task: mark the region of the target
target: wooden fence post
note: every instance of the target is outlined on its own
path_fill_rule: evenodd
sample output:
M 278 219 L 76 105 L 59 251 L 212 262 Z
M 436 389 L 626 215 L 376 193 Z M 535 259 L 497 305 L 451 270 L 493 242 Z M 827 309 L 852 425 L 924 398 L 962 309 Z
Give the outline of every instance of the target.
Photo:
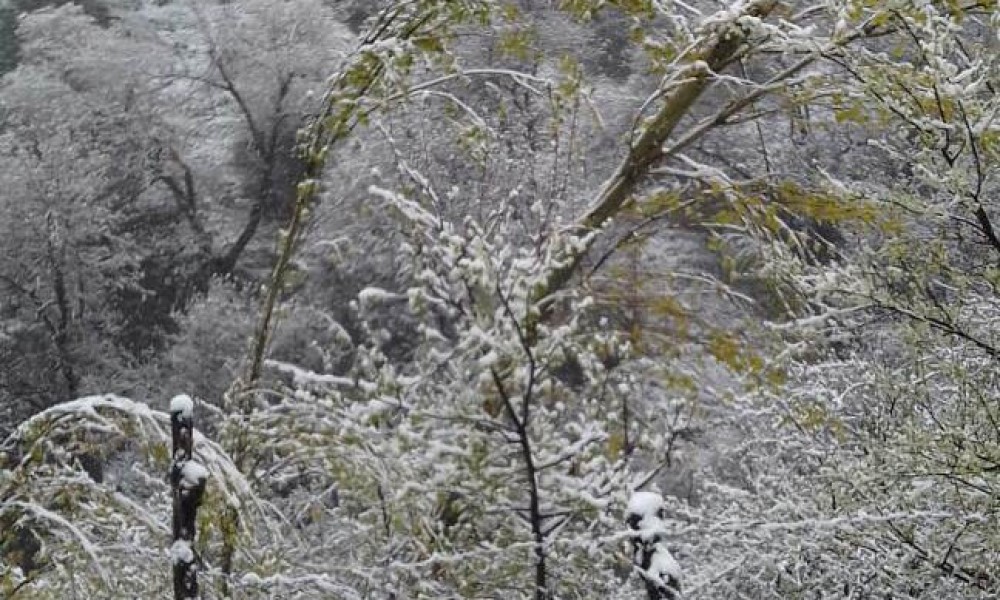
M 173 542 L 170 549 L 173 571 L 174 600 L 189 600 L 198 599 L 197 560 L 193 547 L 195 539 L 197 511 L 206 487 L 208 472 L 204 467 L 193 459 L 193 421 L 194 403 L 188 395 L 178 395 L 171 400 L 170 409 L 173 455 L 170 476 L 172 492 L 172 532 Z
M 626 522 L 632 531 L 633 563 L 643 580 L 649 600 L 681 600 L 681 569 L 667 548 L 663 497 L 656 493 L 639 491 L 632 494 L 626 513 Z

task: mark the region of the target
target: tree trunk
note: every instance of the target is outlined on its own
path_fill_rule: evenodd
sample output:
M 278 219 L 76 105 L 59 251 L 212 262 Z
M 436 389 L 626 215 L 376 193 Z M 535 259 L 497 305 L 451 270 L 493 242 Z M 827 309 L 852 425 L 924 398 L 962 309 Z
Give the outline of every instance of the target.
M 66 392 L 66 399 L 75 399 L 78 394 L 80 378 L 74 367 L 74 358 L 70 346 L 70 329 L 72 322 L 72 310 L 65 279 L 65 256 L 63 235 L 55 213 L 49 211 L 46 216 L 48 234 L 47 245 L 47 256 L 52 274 L 52 280 L 54 303 L 58 313 L 58 319 L 54 321 L 48 318 L 44 319 L 50 330 L 51 338 L 57 354 L 57 364 L 64 381 Z

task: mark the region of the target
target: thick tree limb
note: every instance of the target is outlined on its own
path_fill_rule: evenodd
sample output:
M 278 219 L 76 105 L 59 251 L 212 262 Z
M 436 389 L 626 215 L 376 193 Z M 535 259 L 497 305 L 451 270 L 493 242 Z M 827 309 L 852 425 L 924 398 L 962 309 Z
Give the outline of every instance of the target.
M 776 5 L 776 0 L 757 0 L 748 3 L 743 12 L 728 25 L 720 27 L 691 52 L 692 62 L 681 76 L 682 80 L 663 97 L 663 105 L 632 145 L 628 154 L 610 178 L 605 182 L 592 205 L 572 229 L 573 234 L 582 235 L 600 228 L 621 211 L 656 161 L 665 156 L 664 145 L 701 95 L 713 81 L 713 73 L 723 68 L 740 50 L 745 40 L 745 33 L 735 23 L 740 17 L 749 16 L 760 18 L 766 17 Z M 577 270 L 589 243 L 565 265 L 553 271 L 544 285 L 536 292 L 535 299 L 541 301 L 563 288 Z M 761 93 L 733 108 L 734 112 L 753 102 Z

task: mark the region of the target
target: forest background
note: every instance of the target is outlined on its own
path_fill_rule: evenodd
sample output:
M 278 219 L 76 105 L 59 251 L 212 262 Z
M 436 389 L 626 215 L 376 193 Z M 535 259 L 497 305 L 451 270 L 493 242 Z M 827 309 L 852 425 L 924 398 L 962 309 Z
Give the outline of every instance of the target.
M 688 598 L 996 598 L 1000 592 L 1000 435 L 997 164 L 1000 159 L 1000 11 L 995 1 L 861 0 L 727 2 L 646 0 L 173 1 L 91 0 L 75 3 L 9 1 L 0 7 L 0 247 L 0 594 L 15 598 L 165 597 L 170 585 L 169 401 L 180 393 L 196 398 L 196 458 L 210 473 L 194 546 L 204 598 L 669 598 L 677 586 L 633 561 L 628 502 L 638 490 L 659 493 L 655 532 L 684 572 L 679 585 Z

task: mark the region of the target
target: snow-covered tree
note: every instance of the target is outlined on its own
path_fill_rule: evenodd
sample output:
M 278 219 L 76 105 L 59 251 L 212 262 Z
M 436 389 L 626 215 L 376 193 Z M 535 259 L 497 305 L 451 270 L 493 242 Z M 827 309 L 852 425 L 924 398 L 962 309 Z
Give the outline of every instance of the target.
M 798 346 L 788 370 L 791 385 L 782 399 L 788 422 L 814 436 L 821 484 L 816 490 L 818 508 L 835 519 L 866 514 L 867 526 L 844 527 L 837 537 L 839 565 L 846 595 L 862 596 L 985 598 L 996 595 L 1000 583 L 988 567 L 1000 551 L 996 531 L 997 456 L 995 278 L 997 256 L 995 183 L 990 165 L 997 159 L 996 13 L 978 8 L 903 2 L 881 17 L 896 33 L 881 46 L 834 58 L 846 74 L 844 87 L 833 98 L 836 119 L 865 131 L 869 141 L 864 153 L 895 175 L 890 179 L 861 176 L 849 168 L 830 176 L 830 185 L 879 216 L 879 227 L 850 228 L 850 244 L 834 249 L 832 262 L 804 264 L 788 255 L 777 261 L 798 291 L 798 320 L 783 326 Z M 845 19 L 869 18 L 865 9 L 854 6 Z
M 732 202 L 748 227 L 761 226 L 760 215 L 776 215 L 719 169 L 704 166 L 683 152 L 768 96 L 804 82 L 798 75 L 823 54 L 868 33 L 871 23 L 864 23 L 846 37 L 805 38 L 800 29 L 769 28 L 761 22 L 774 5 L 753 4 L 708 19 L 700 28 L 678 27 L 693 37 L 691 52 L 709 63 L 683 55 L 666 64 L 663 85 L 647 101 L 652 115 L 632 133 L 631 146 L 589 202 L 535 195 L 525 204 L 516 194 L 491 212 L 452 215 L 455 206 L 478 206 L 456 191 L 446 195 L 403 154 L 397 165 L 406 194 L 374 187 L 368 203 L 402 215 L 403 254 L 394 264 L 403 276 L 402 289 L 365 288 L 356 301 L 363 326 L 353 371 L 343 374 L 317 374 L 277 361 L 270 365 L 289 376 L 299 391 L 272 408 L 251 409 L 238 428 L 260 431 L 241 446 L 248 449 L 309 422 L 307 430 L 288 436 L 287 459 L 277 462 L 292 473 L 313 471 L 301 463 L 322 464 L 339 477 L 340 500 L 381 536 L 367 536 L 394 549 L 385 568 L 369 576 L 396 593 L 468 594 L 506 587 L 529 597 L 581 597 L 598 589 L 609 596 L 625 590 L 613 574 L 624 557 L 619 538 L 624 497 L 659 473 L 664 453 L 669 463 L 677 415 L 662 389 L 651 387 L 635 398 L 646 365 L 577 283 L 592 255 L 615 230 L 608 225 L 648 199 L 648 218 L 661 219 L 690 206 L 668 190 L 648 193 L 646 186 L 660 174 L 713 185 L 706 191 L 677 186 L 696 200 L 716 194 Z M 337 81 L 328 99 L 330 118 L 313 129 L 314 156 L 323 159 L 329 143 L 366 120 L 382 120 L 373 108 L 438 87 L 455 77 L 414 79 L 406 44 L 373 38 L 360 50 L 364 67 Z M 740 79 L 728 97 L 697 102 L 721 69 L 741 53 L 757 51 L 755 35 L 762 35 L 761 53 L 780 50 L 803 56 L 759 83 Z M 715 521 L 734 534 L 717 542 L 734 552 L 752 547 L 755 527 L 740 520 L 758 518 L 782 499 L 773 488 L 754 505 L 715 517 L 710 510 L 743 493 L 731 486 L 716 485 L 713 506 L 693 511 L 677 503 L 679 516 Z M 702 337 L 682 338 L 686 348 L 702 348 L 752 379 L 768 375 L 762 360 L 741 353 L 740 340 L 706 327 Z M 704 540 L 681 541 L 696 560 L 695 587 L 730 583 L 712 579 L 736 570 L 703 550 Z M 385 331 L 371 316 L 380 305 L 413 315 L 407 333 Z M 673 363 L 675 380 L 698 386 L 684 363 Z M 538 84 L 538 75 L 493 72 L 523 85 Z M 710 273 L 693 277 L 746 299 Z M 397 340 L 418 341 L 401 357 L 388 355 Z M 478 121 L 474 106 L 447 92 L 471 121 Z M 435 44 L 408 49 L 420 58 L 432 50 L 426 67 L 434 67 Z M 760 430 L 740 429 L 741 412 L 726 417 L 733 430 L 751 436 Z M 468 79 L 484 72 L 469 65 L 447 63 Z M 543 468 L 564 463 L 572 465 L 553 482 Z M 378 22 L 395 27 L 407 12 L 388 12 Z M 550 88 L 577 93 L 572 77 Z M 311 182 L 301 190 L 300 205 L 314 199 Z M 401 145 L 391 129 L 382 128 L 394 152 Z M 298 229 L 292 227 L 285 248 L 293 249 Z M 591 501 L 591 507 L 573 507 L 574 496 Z M 275 296 L 282 283 L 279 269 L 270 293 Z M 385 85 L 405 81 L 405 95 Z M 670 160 L 689 166 L 692 171 L 670 169 Z M 645 423 L 631 431 L 629 413 Z M 402 29 L 418 40 L 422 29 Z M 784 550 L 779 534 L 770 549 Z M 774 586 L 765 576 L 754 583 Z M 545 115 L 560 127 L 558 114 Z M 342 444 L 325 443 L 338 435 Z
M 574 0 L 532 11 L 532 2 L 421 0 L 390 3 L 372 18 L 358 48 L 332 78 L 302 137 L 301 176 L 292 198 L 279 161 L 305 88 L 299 67 L 321 68 L 327 48 L 306 60 L 323 31 L 322 5 L 292 2 L 148 7 L 146 25 L 171 43 L 177 60 L 156 75 L 159 98 L 188 98 L 165 116 L 152 182 L 184 212 L 201 259 L 240 242 L 246 229 L 210 225 L 208 199 L 239 187 L 241 168 L 256 174 L 247 197 L 250 229 L 268 205 L 287 217 L 246 372 L 225 397 L 204 403 L 220 444 L 195 444 L 211 476 L 196 545 L 206 594 L 225 596 L 635 598 L 987 597 L 996 596 L 996 562 L 995 251 L 990 161 L 996 159 L 995 7 L 912 2 L 734 3 L 719 9 L 706 3 Z M 158 456 L 140 451 L 162 436 L 163 415 L 122 399 L 101 396 L 57 406 L 22 424 L 5 444 L 4 531 L 4 586 L 58 595 L 81 585 L 89 594 L 155 595 L 165 588 L 164 506 L 122 541 L 110 521 L 135 522 L 137 494 L 165 501 L 165 483 L 111 489 L 85 468 L 95 454 Z M 595 40 L 594 27 L 613 29 L 626 50 L 597 61 L 580 40 Z M 163 578 L 102 578 L 80 564 L 151 569 L 157 559 Z M 74 548 L 74 559 L 46 571 L 5 551 L 23 547 L 48 566 L 56 549 Z M 68 184 L 111 178 L 106 155 L 96 150 L 94 167 L 67 174 Z M 23 45 L 27 58 L 59 51 L 59 45 Z M 61 500 L 71 483 L 83 489 L 78 505 Z M 79 445 L 108 437 L 139 446 Z M 234 161 L 226 152 L 243 135 L 246 150 Z M 259 69 L 255 35 L 268 42 Z M 88 79 L 70 70 L 68 88 Z M 50 233 L 44 256 L 59 254 Z
M 18 400 L 9 402 L 15 420 L 56 401 L 96 390 L 146 391 L 130 372 L 169 345 L 179 326 L 177 317 L 214 277 L 230 277 L 246 285 L 266 273 L 271 233 L 287 214 L 300 164 L 295 153 L 295 133 L 310 109 L 309 89 L 320 85 L 343 51 L 347 31 L 321 4 L 244 2 L 202 6 L 179 3 L 105 7 L 112 19 L 95 20 L 85 8 L 71 4 L 24 14 L 18 21 L 19 67 L 4 76 L 0 93 L 3 200 L 4 252 L 9 258 L 0 285 L 12 301 L 4 304 L 4 319 L 11 336 L 0 348 L 5 356 L 1 388 Z M 36 377 L 39 370 L 58 374 L 49 378 Z

